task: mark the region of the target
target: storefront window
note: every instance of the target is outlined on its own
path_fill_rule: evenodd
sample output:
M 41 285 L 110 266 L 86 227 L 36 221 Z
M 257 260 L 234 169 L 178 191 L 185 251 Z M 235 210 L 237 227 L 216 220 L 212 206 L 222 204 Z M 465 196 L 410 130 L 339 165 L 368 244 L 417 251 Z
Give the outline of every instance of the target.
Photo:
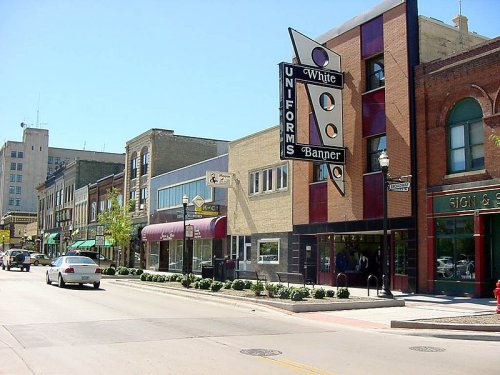
M 258 241 L 258 263 L 279 263 L 279 239 L 263 239 Z
M 159 269 L 159 242 L 152 242 L 151 245 L 151 250 L 149 258 L 150 258 L 149 261 L 150 269 L 157 270 Z
M 201 272 L 202 265 L 212 265 L 212 239 L 207 239 L 203 240 L 193 240 L 193 271 L 197 271 Z
M 181 240 L 170 241 L 170 249 L 169 270 L 172 271 L 181 271 L 182 269 L 183 257 L 183 241 Z
M 408 259 L 407 261 L 408 241 L 408 232 L 404 231 L 396 231 L 394 234 L 394 274 L 405 275 L 407 274 L 407 265 Z
M 470 215 L 466 217 L 436 219 L 436 240 L 435 244 L 436 262 L 436 278 L 441 279 L 471 280 L 475 279 L 475 251 L 473 233 L 474 235 L 474 228 L 473 219 Z

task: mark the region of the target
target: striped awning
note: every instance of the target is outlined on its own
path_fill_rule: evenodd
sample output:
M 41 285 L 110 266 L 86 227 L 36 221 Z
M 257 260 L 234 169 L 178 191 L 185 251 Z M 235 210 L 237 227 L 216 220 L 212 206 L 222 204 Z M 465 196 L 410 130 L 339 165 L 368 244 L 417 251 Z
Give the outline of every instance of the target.
M 79 240 L 74 242 L 66 248 L 70 249 L 77 248 L 78 246 L 84 242 L 86 241 L 83 240 Z
M 52 233 L 48 236 L 47 240 L 47 244 L 51 245 L 58 244 L 59 244 L 60 237 L 60 233 Z

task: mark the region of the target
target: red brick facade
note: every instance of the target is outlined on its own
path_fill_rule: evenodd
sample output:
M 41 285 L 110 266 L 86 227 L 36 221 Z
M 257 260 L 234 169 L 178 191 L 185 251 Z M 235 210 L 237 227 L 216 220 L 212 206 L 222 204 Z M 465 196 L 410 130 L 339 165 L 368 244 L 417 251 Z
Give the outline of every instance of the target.
M 434 236 L 434 217 L 452 215 L 474 215 L 474 232 L 476 247 L 476 261 L 475 295 L 490 295 L 487 290 L 492 275 L 486 270 L 488 258 L 484 258 L 485 251 L 490 251 L 484 247 L 485 225 L 492 215 L 500 213 L 498 205 L 489 209 L 473 211 L 465 206 L 460 213 L 439 213 L 433 205 L 433 198 L 437 196 L 454 196 L 452 194 L 470 194 L 500 188 L 500 149 L 488 138 L 492 133 L 500 134 L 500 110 L 499 106 L 500 72 L 500 38 L 496 38 L 477 47 L 446 58 L 418 66 L 415 71 L 416 87 L 417 125 L 418 205 L 418 258 L 419 280 L 418 286 L 420 292 L 436 292 L 435 257 L 436 243 Z M 484 131 L 484 169 L 459 173 L 448 172 L 449 142 L 447 121 L 451 110 L 459 100 L 472 96 L 480 105 L 483 113 Z M 498 243 L 491 250 L 493 258 L 498 247 Z M 493 236 L 491 243 L 497 238 Z M 495 226 L 493 219 L 491 226 Z

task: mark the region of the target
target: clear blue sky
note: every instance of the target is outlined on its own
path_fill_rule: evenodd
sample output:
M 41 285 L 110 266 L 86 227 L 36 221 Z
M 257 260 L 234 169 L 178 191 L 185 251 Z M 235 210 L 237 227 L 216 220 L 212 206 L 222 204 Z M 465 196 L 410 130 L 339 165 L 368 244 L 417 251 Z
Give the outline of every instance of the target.
M 290 61 L 292 50 L 287 28 L 292 27 L 313 39 L 377 4 L 381 0 L 246 0 L 104 0 L 0 0 L 0 117 L 1 141 L 22 139 L 21 121 L 36 126 L 39 107 L 39 126 L 50 130 L 50 146 L 123 153 L 126 141 L 151 128 L 173 129 L 176 134 L 230 140 L 234 140 L 278 124 L 278 62 Z M 487 37 L 498 37 L 500 0 L 462 0 L 462 13 L 469 18 L 469 29 Z M 449 24 L 458 11 L 458 0 L 419 0 L 419 13 L 442 20 Z

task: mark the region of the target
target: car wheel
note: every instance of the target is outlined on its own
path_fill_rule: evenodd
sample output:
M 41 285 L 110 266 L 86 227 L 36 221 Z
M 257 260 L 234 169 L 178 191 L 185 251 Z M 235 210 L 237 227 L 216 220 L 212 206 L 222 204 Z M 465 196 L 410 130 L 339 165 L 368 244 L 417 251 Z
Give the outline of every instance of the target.
M 46 274 L 46 283 L 49 285 L 53 284 L 52 283 L 50 280 L 50 278 L 48 272 Z
M 99 289 L 100 285 L 100 282 L 94 282 L 93 285 L 95 289 Z
M 65 287 L 65 283 L 63 279 L 61 274 L 59 274 L 58 279 L 58 285 L 60 288 L 64 288 Z
M 38 266 L 39 265 L 39 261 L 37 259 L 34 263 L 34 266 Z

